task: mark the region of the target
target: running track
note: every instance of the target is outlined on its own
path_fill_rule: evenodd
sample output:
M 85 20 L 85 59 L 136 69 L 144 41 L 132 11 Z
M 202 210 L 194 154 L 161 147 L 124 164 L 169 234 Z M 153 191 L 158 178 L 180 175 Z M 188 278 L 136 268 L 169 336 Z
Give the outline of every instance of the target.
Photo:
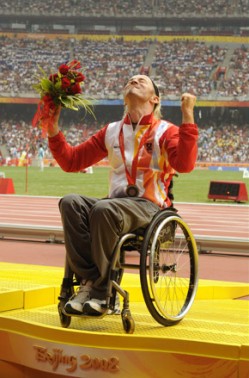
M 212 202 L 208 204 L 176 203 L 175 205 L 183 219 L 187 222 L 195 236 L 201 235 L 213 237 L 230 238 L 237 238 L 246 239 L 249 235 L 249 206 L 244 204 L 223 204 L 221 203 L 217 204 Z M 41 197 L 27 196 L 5 195 L 0 195 L 0 224 L 15 224 L 54 227 L 61 227 L 61 222 L 58 207 L 59 198 L 55 197 Z
M 195 236 L 204 235 L 214 238 L 216 237 L 225 238 L 248 239 L 249 233 L 249 206 L 241 204 L 205 204 L 175 203 L 179 213 L 189 225 Z M 51 197 L 39 197 L 8 195 L 0 195 L 0 226 L 7 223 L 10 227 L 15 224 L 32 226 L 61 227 L 61 222 L 58 207 L 59 198 Z M 4 262 L 58 266 L 63 268 L 65 260 L 65 247 L 61 244 L 14 241 L 2 239 L 0 234 L 0 260 Z M 199 265 L 199 278 L 206 279 L 239 282 L 248 282 L 249 272 L 249 268 L 248 261 L 249 253 L 244 254 L 244 256 L 222 253 L 221 256 L 213 254 L 201 254 Z

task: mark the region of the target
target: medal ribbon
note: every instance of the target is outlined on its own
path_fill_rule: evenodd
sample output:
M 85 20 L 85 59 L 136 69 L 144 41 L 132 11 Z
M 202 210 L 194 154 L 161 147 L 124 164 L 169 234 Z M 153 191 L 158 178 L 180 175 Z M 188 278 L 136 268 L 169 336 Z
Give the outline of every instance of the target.
M 125 155 L 124 150 L 125 152 L 124 142 L 123 127 L 124 123 L 122 124 L 119 135 L 119 142 L 121 155 L 124 163 L 127 180 L 129 185 L 135 185 L 136 181 L 137 164 L 138 162 L 139 153 L 142 148 L 146 142 L 152 129 L 158 121 L 154 122 L 149 127 L 144 134 L 141 139 L 136 153 L 133 159 L 131 169 L 131 174 L 129 171 L 127 167 Z

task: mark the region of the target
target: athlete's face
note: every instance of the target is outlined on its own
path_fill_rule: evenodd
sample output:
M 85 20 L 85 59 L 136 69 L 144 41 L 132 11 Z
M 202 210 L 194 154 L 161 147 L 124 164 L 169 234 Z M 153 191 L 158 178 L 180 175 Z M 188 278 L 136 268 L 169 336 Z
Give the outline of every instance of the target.
M 128 81 L 124 88 L 124 99 L 126 103 L 129 99 L 131 99 L 135 96 L 146 101 L 147 101 L 152 98 L 155 94 L 154 88 L 151 80 L 148 76 L 144 75 L 136 75 L 131 78 Z

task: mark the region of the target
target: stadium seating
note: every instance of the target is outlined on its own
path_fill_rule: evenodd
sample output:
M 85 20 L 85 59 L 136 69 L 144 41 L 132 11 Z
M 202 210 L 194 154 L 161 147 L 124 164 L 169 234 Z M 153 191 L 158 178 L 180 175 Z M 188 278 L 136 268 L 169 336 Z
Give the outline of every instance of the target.
M 222 28 L 223 21 L 218 26 L 211 23 L 213 17 L 222 20 L 233 17 L 244 18 L 249 14 L 248 0 L 224 0 L 207 4 L 201 0 L 187 2 L 183 0 L 107 0 L 103 1 L 51 0 L 9 0 L 0 5 L 0 87 L 1 99 L 0 145 L 7 149 L 9 161 L 14 162 L 25 150 L 31 159 L 36 156 L 38 144 L 42 141 L 46 150 L 46 157 L 51 157 L 45 141 L 41 139 L 41 130 L 32 128 L 30 115 L 34 109 L 31 105 L 20 109 L 15 115 L 8 111 L 8 104 L 18 99 L 30 105 L 30 100 L 38 97 L 33 88 L 40 73 L 39 67 L 49 74 L 58 68 L 61 63 L 74 59 L 81 60 L 86 78 L 84 88 L 85 96 L 100 101 L 113 100 L 122 105 L 122 91 L 124 83 L 132 75 L 146 71 L 157 83 L 163 100 L 166 104 L 166 120 L 174 111 L 168 109 L 169 104 L 179 101 L 182 92 L 188 91 L 196 95 L 199 101 L 214 101 L 229 102 L 236 105 L 237 101 L 248 103 L 249 97 L 249 68 L 248 64 L 249 52 L 245 37 L 249 34 L 248 29 L 232 25 Z M 197 108 L 197 119 L 200 129 L 198 162 L 249 162 L 247 143 L 248 129 L 245 120 L 247 116 L 244 109 L 241 119 L 211 116 L 199 117 Z M 61 120 L 62 126 L 70 143 L 74 145 L 84 140 L 110 120 L 110 114 L 116 118 L 114 106 L 109 112 L 105 111 L 101 122 L 90 119 L 79 120 L 74 117 L 70 120 L 62 115 Z M 104 20 L 103 25 L 97 20 L 97 26 L 86 24 L 88 19 L 94 18 Z M 175 20 L 175 24 L 157 21 L 163 17 L 169 20 Z M 144 22 L 143 26 L 137 24 L 138 15 Z M 52 9 L 55 26 L 49 18 Z M 192 24 L 181 23 L 185 19 L 191 19 Z M 0 165 L 6 162 L 0 153 Z M 67 20 L 70 20 L 71 29 L 66 27 Z M 13 22 L 13 17 L 17 16 L 18 22 Z M 228 39 L 229 35 L 234 35 L 235 39 Z M 199 22 L 205 18 L 205 25 Z M 123 115 L 119 106 L 119 116 Z M 125 23 L 128 16 L 130 21 Z
M 48 74 L 57 69 L 60 64 L 74 58 L 82 62 L 85 72 L 86 80 L 84 89 L 86 96 L 97 99 L 120 99 L 123 86 L 126 80 L 135 73 L 139 73 L 142 67 L 146 65 L 151 67 L 151 76 L 155 79 L 159 86 L 164 100 L 178 99 L 182 92 L 189 91 L 197 95 L 199 99 L 244 100 L 249 96 L 249 69 L 247 64 L 249 52 L 248 48 L 243 45 L 225 43 L 219 46 L 207 42 L 185 39 L 176 40 L 140 39 L 127 40 L 123 38 L 105 37 L 100 35 L 98 39 L 92 39 L 86 36 L 79 38 L 62 37 L 54 35 L 47 38 L 38 36 L 19 37 L 2 35 L 0 42 L 1 55 L 0 64 L 0 92 L 3 97 L 36 97 L 33 87 L 39 73 L 38 65 Z M 217 67 L 226 65 L 226 75 L 216 77 L 215 72 Z

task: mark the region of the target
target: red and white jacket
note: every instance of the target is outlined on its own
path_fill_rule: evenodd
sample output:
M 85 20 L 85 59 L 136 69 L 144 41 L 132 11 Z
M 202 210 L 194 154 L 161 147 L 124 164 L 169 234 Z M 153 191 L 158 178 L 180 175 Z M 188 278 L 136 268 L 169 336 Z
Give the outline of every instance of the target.
M 171 202 L 167 195 L 167 190 L 174 172 L 185 173 L 190 172 L 194 167 L 197 156 L 197 146 L 198 130 L 196 124 L 183 124 L 179 127 L 163 120 L 156 120 L 152 114 L 142 117 L 134 131 L 128 114 L 123 120 L 110 123 L 84 142 L 77 146 L 71 146 L 67 142 L 62 132 L 49 139 L 49 147 L 54 157 L 62 169 L 67 172 L 78 172 L 86 168 L 95 164 L 107 156 L 111 167 L 109 182 L 109 197 L 115 197 L 121 188 L 126 188 L 128 183 L 125 165 L 129 173 L 131 173 L 132 162 L 135 173 L 135 183 L 139 190 L 139 196 L 148 199 L 162 207 L 170 206 Z M 122 128 L 123 138 L 123 158 L 120 146 L 120 132 Z M 144 135 L 143 143 L 140 146 L 140 142 Z

